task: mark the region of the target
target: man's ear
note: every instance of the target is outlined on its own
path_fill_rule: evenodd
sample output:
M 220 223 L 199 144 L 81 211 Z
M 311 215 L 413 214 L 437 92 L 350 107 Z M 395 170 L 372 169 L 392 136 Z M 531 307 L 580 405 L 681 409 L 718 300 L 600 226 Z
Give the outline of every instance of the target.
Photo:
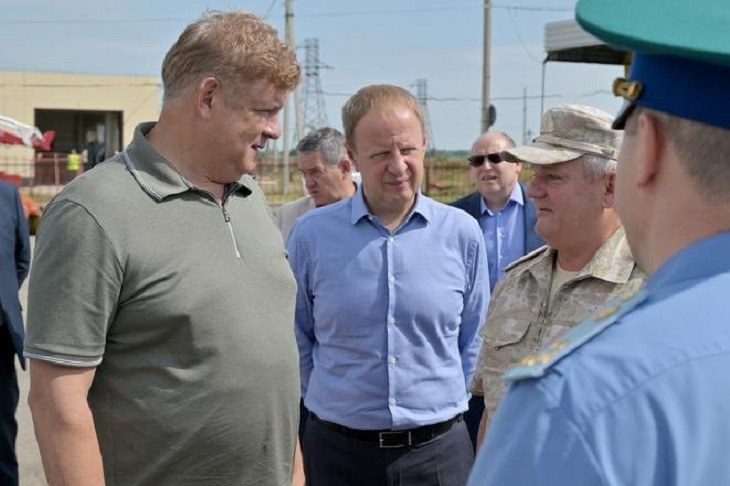
M 343 177 L 347 177 L 351 173 L 352 165 L 352 164 L 349 158 L 343 158 L 337 164 L 338 168 L 342 174 Z
M 203 117 L 207 119 L 211 118 L 211 113 L 215 98 L 216 100 L 221 92 L 221 83 L 216 77 L 208 76 L 199 83 L 196 93 L 196 107 L 199 114 Z
M 360 171 L 360 169 L 357 158 L 355 152 L 352 147 L 348 144 L 346 144 L 346 148 L 348 157 L 351 162 L 354 166 L 357 171 Z
M 636 164 L 635 181 L 638 187 L 644 187 L 652 183 L 656 178 L 660 169 L 660 159 L 663 148 L 664 138 L 665 137 L 662 126 L 657 118 L 646 112 L 641 112 L 638 116 L 636 130 L 637 143 L 635 145 L 636 154 L 634 154 Z
M 610 208 L 614 206 L 615 199 L 615 190 L 616 172 L 612 171 L 605 174 L 603 178 L 603 194 L 602 201 L 604 209 Z

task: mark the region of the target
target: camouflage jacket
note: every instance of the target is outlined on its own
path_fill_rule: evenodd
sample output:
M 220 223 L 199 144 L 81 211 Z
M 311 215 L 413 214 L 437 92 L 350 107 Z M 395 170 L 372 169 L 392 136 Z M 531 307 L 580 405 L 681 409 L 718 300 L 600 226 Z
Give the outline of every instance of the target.
M 595 311 L 605 303 L 626 293 L 636 291 L 643 283 L 644 274 L 633 259 L 622 227 L 613 234 L 578 274 L 561 285 L 550 300 L 549 296 L 556 250 L 546 246 L 534 251 L 507 267 L 505 275 L 497 284 L 491 299 L 485 325 L 480 332 L 483 342 L 472 386 L 473 394 L 484 396 L 487 413 L 493 414 L 506 388 L 501 376 L 524 357 L 542 347 Z

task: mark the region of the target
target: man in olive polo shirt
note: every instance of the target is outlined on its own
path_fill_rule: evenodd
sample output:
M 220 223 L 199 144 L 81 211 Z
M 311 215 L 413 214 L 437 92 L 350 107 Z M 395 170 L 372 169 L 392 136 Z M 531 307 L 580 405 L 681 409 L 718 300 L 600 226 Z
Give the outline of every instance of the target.
M 298 82 L 299 70 L 293 51 L 279 41 L 275 30 L 258 17 L 244 12 L 212 12 L 190 25 L 167 54 L 162 71 L 165 95 L 159 122 L 140 125 L 126 150 L 70 183 L 47 208 L 37 238 L 30 286 L 29 325 L 25 351 L 31 362 L 30 403 L 47 480 L 51 484 L 96 485 L 291 485 L 298 413 L 298 366 L 293 324 L 295 286 L 278 229 L 273 225 L 263 193 L 249 174 L 255 167 L 256 151 L 279 134 L 277 116 L 287 93 Z

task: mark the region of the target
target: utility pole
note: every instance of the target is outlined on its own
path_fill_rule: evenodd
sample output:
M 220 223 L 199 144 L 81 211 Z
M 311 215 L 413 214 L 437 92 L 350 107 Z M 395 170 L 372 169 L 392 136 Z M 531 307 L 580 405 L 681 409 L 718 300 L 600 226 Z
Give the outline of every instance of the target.
M 490 128 L 490 57 L 491 17 L 491 0 L 484 0 L 484 21 L 483 44 L 483 67 L 482 100 L 481 134 L 485 132 Z
M 289 157 L 290 147 L 290 96 L 287 94 L 283 112 L 283 178 L 282 192 L 288 195 L 288 191 L 290 172 L 290 161 Z M 287 45 L 295 52 L 293 20 L 293 0 L 286 0 L 285 13 L 285 40 Z
M 428 99 L 427 80 L 422 78 L 416 80 L 414 84 L 416 88 L 416 96 L 420 104 L 424 119 L 424 123 L 426 131 L 427 141 L 426 151 L 424 180 L 422 182 L 422 189 L 424 194 L 428 196 L 431 186 L 431 182 L 433 179 L 435 148 L 434 136 L 427 104 Z
M 429 97 L 428 95 L 427 80 L 422 78 L 416 80 L 412 86 L 416 86 L 416 96 L 421 107 L 424 118 L 424 122 L 426 130 L 427 140 L 427 145 L 426 149 L 429 156 L 433 156 L 435 149 L 435 142 L 434 135 L 427 103 Z

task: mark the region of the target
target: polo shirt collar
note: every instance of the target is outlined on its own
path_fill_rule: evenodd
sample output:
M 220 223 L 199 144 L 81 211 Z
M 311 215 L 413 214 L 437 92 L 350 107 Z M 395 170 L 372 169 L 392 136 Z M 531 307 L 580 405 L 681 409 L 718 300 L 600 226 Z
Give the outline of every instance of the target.
M 123 161 L 134 178 L 144 192 L 157 201 L 162 201 L 171 196 L 180 194 L 197 189 L 178 172 L 163 155 L 158 152 L 147 140 L 146 135 L 154 126 L 156 122 L 145 122 L 136 127 L 132 141 L 122 154 Z M 246 197 L 252 192 L 249 186 L 252 184 L 251 178 L 244 175 L 240 180 L 227 189 L 226 193 L 240 192 Z

